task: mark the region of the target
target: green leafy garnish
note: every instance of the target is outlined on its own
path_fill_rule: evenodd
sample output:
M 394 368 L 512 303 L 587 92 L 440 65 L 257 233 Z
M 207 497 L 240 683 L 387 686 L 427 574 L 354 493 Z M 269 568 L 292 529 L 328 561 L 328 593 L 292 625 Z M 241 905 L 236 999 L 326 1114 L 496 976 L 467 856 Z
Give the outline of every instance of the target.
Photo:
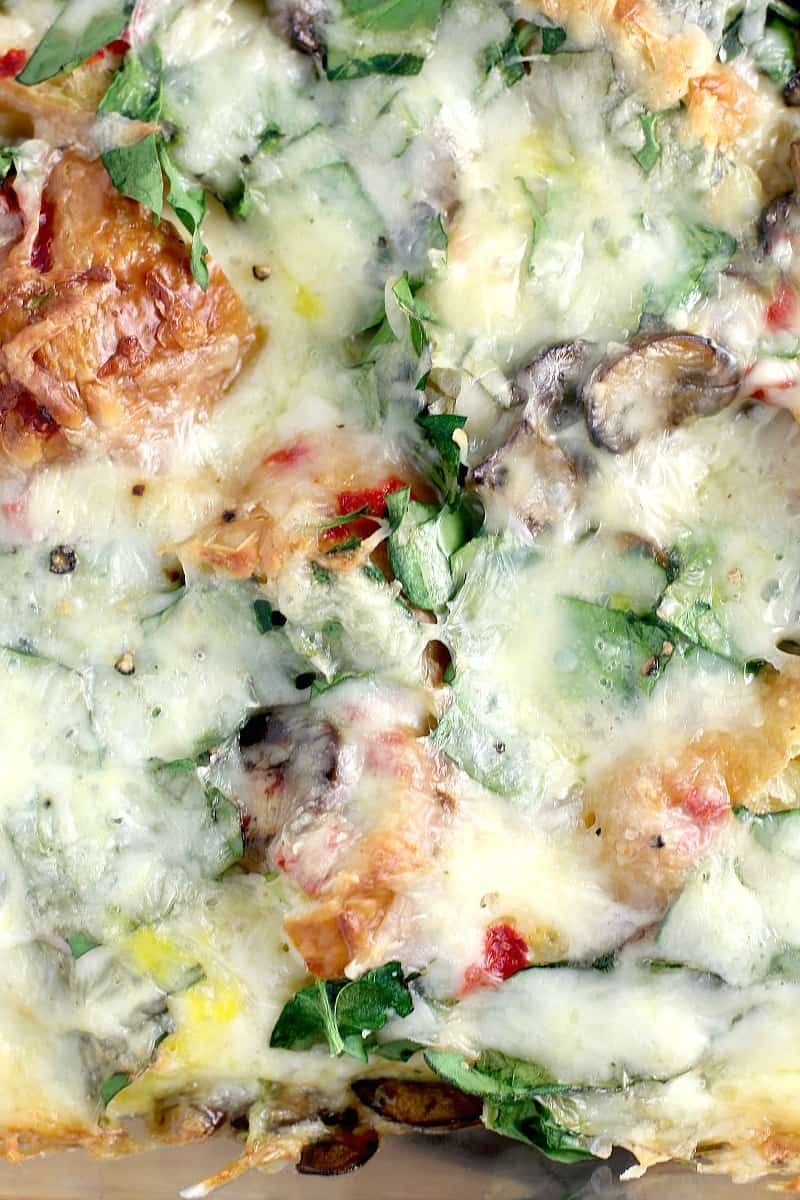
M 16 167 L 16 163 L 15 156 L 17 152 L 14 147 L 4 147 L 0 149 L 0 182 L 5 180 L 11 170 Z
M 497 1051 L 484 1051 L 470 1064 L 460 1052 L 427 1050 L 424 1055 L 425 1061 L 435 1073 L 464 1092 L 481 1097 L 484 1101 L 482 1119 L 487 1128 L 531 1145 L 555 1161 L 567 1162 L 592 1157 L 579 1137 L 556 1122 L 541 1096 L 570 1090 L 568 1086 L 557 1083 L 550 1072 L 536 1064 L 513 1058 Z
M 532 1146 L 548 1158 L 556 1162 L 569 1163 L 594 1157 L 586 1147 L 582 1139 L 556 1122 L 547 1106 L 539 1100 L 509 1101 L 501 1105 L 485 1104 L 481 1120 L 488 1129 Z
M 435 25 L 440 15 L 444 0 L 343 0 L 342 7 L 344 12 L 361 28 L 376 30 L 397 31 L 409 29 L 420 26 L 430 28 Z
M 485 68 L 487 73 L 496 67 L 499 71 L 506 87 L 512 87 L 524 77 L 525 71 L 524 57 L 539 33 L 539 27 L 531 22 L 522 20 L 516 23 L 503 43 L 495 43 L 487 49 L 485 56 Z
M 129 51 L 122 66 L 116 73 L 98 108 L 99 113 L 117 113 L 129 119 L 153 123 L 161 116 L 162 96 L 161 63 L 156 49 L 144 56 Z M 155 134 L 149 134 L 133 145 L 109 149 L 102 154 L 102 161 L 114 185 L 120 193 L 138 201 L 160 218 L 163 206 L 163 176 L 158 154 L 158 141 Z
M 253 607 L 256 624 L 260 634 L 265 634 L 270 632 L 274 629 L 272 618 L 272 607 L 269 601 L 264 598 L 258 598 L 253 603 Z
M 736 239 L 725 231 L 710 226 L 685 224 L 684 229 L 684 241 L 687 263 L 677 282 L 660 289 L 651 291 L 645 308 L 649 314 L 660 315 L 674 308 L 690 306 L 709 292 L 715 283 L 720 273 L 728 267 L 737 249 Z
M 646 112 L 638 114 L 644 137 L 643 146 L 638 150 L 633 152 L 633 156 L 645 174 L 649 174 L 661 157 L 661 146 L 656 136 L 656 124 L 665 114 L 669 110 L 662 110 L 654 113 Z
M 203 290 L 207 289 L 209 281 L 208 268 L 204 257 L 208 252 L 200 234 L 200 226 L 206 212 L 206 197 L 205 190 L 199 186 L 192 187 L 173 162 L 166 146 L 162 145 L 159 148 L 159 157 L 169 184 L 168 201 L 179 220 L 191 237 L 191 250 L 190 263 L 193 276 Z
M 331 81 L 347 81 L 375 74 L 404 76 L 418 74 L 425 61 L 443 5 L 443 0 L 343 0 L 341 13 L 327 26 L 326 76 Z M 400 33 L 409 36 L 398 40 Z
M 553 27 L 544 27 L 542 30 L 542 50 L 543 54 L 548 55 L 557 53 L 565 42 L 567 37 L 566 30 L 558 26 Z
M 192 186 L 175 164 L 162 135 L 152 133 L 130 146 L 114 148 L 102 154 L 102 160 L 116 189 L 141 203 L 160 218 L 164 201 L 164 175 L 169 185 L 167 199 L 178 219 L 191 237 L 190 265 L 193 277 L 204 291 L 208 288 L 209 275 L 205 257 L 207 250 L 200 233 L 200 226 L 206 212 L 206 194 L 202 186 Z M 160 119 L 162 104 L 162 75 L 160 58 L 156 50 L 145 56 L 129 52 L 103 98 L 98 111 L 104 113 L 117 113 L 130 119 L 152 123 Z
M 487 1100 L 504 1101 L 569 1090 L 565 1085 L 558 1084 L 550 1072 L 538 1065 L 514 1058 L 494 1050 L 482 1051 L 471 1064 L 460 1052 L 433 1050 L 427 1050 L 424 1055 L 426 1063 L 442 1078 L 467 1093 L 477 1095 Z
M 533 252 L 540 236 L 544 224 L 545 214 L 525 180 L 519 176 L 514 178 L 521 188 L 525 202 L 531 215 L 532 227 L 531 233 L 526 250 L 524 265 L 525 274 L 529 275 L 533 273 L 532 260 Z
M 436 459 L 430 470 L 432 481 L 445 501 L 454 500 L 460 481 L 461 461 L 461 449 L 453 438 L 453 432 L 464 427 L 467 418 L 457 414 L 441 414 L 421 413 L 416 418 L 416 423 L 422 430 L 426 441 L 436 451 Z
M 218 789 L 213 787 L 206 790 L 206 794 L 211 822 L 217 827 L 222 836 L 222 843 L 220 848 L 216 874 L 217 878 L 243 857 L 244 847 L 240 813 L 236 805 Z
M 675 648 L 670 630 L 656 621 L 573 597 L 562 597 L 562 603 L 571 634 L 570 642 L 573 653 L 571 666 L 565 671 L 577 692 L 599 689 L 629 700 L 639 694 L 650 694 L 674 654 Z
M 316 979 L 313 984 L 298 991 L 285 1005 L 272 1031 L 270 1047 L 291 1050 L 306 1050 L 318 1044 L 327 1043 L 331 1056 L 346 1054 L 367 1062 L 369 1050 L 378 1045 L 374 1034 L 384 1026 L 393 1014 L 403 1018 L 412 1012 L 413 1002 L 400 962 L 394 961 L 368 971 L 356 981 Z
M 442 608 L 453 593 L 455 584 L 450 562 L 452 555 L 478 532 L 480 519 L 468 504 L 446 505 L 440 509 L 433 505 L 411 501 L 409 487 L 386 496 L 386 507 L 392 530 L 388 540 L 389 563 L 396 578 L 402 583 L 405 596 L 415 606 L 434 611 Z
M 362 543 L 362 539 L 357 536 L 352 536 L 339 543 L 334 545 L 325 551 L 325 556 L 330 556 L 349 552 L 358 548 Z
M 405 76 L 413 76 L 420 73 L 425 59 L 418 55 L 407 53 L 383 53 L 364 58 L 353 58 L 339 65 L 329 66 L 326 70 L 327 78 L 332 81 L 344 81 L 362 78 L 374 74 Z
M 395 1039 L 390 1041 L 378 1042 L 372 1047 L 373 1052 L 379 1057 L 389 1061 L 399 1061 L 408 1062 L 414 1054 L 423 1049 L 422 1044 L 410 1039 Z
M 105 1108 L 119 1092 L 130 1085 L 131 1079 L 127 1073 L 119 1072 L 112 1075 L 105 1080 L 101 1086 L 100 1097 L 102 1104 Z
M 90 951 L 95 948 L 100 944 L 85 931 L 79 930 L 65 936 L 73 957 L 77 960 Z
M 155 135 L 151 134 L 132 146 L 111 149 L 103 153 L 102 160 L 114 186 L 121 194 L 136 200 L 160 217 L 163 205 L 163 181 Z
M 658 618 L 671 625 L 691 641 L 717 655 L 739 662 L 741 658 L 729 634 L 720 620 L 712 573 L 714 558 L 709 544 L 696 544 L 674 549 L 670 557 L 668 582 L 655 610 Z
M 134 7 L 134 0 L 67 0 L 59 14 L 47 30 L 17 77 L 17 81 L 26 85 L 34 85 L 60 74 L 70 72 L 92 55 L 120 36 L 126 27 Z
M 335 517 L 320 523 L 319 528 L 322 530 L 326 530 L 338 528 L 366 516 L 370 515 L 369 505 L 366 504 L 353 511 L 343 515 Z
M 421 299 L 416 296 L 407 272 L 393 285 L 392 290 L 400 308 L 409 319 L 409 331 L 412 347 L 418 357 L 429 347 L 429 340 L 425 327 L 424 322 L 433 320 L 433 314 L 428 305 Z

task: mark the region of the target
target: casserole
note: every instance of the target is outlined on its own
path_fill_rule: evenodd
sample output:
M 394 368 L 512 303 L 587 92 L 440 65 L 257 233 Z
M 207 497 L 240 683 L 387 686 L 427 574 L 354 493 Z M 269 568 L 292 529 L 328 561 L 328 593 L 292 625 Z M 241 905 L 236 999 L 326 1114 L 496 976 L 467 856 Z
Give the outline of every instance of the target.
M 690 1161 L 744 1180 L 798 1170 L 800 803 L 800 573 L 796 474 L 800 385 L 798 12 L 790 6 L 545 0 L 535 10 L 490 0 L 359 0 L 261 5 L 250 0 L 75 0 L 6 6 L 0 27 L 0 452 L 0 684 L 3 698 L 0 929 L 0 1135 L 8 1159 L 79 1145 L 106 1156 L 238 1131 L 237 1156 L 185 1195 L 292 1162 L 303 1175 L 337 1175 L 368 1162 L 392 1128 L 458 1132 L 481 1123 L 604 1188 L 594 1161 L 626 1147 L 631 1180 L 664 1161 Z

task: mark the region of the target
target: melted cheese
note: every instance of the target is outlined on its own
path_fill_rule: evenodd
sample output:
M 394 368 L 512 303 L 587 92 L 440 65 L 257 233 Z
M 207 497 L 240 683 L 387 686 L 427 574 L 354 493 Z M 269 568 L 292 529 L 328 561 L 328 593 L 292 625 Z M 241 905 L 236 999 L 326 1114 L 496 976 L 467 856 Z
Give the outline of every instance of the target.
M 205 406 L 189 404 L 168 432 L 146 419 L 127 446 L 84 441 L 42 470 L 0 470 L 0 742 L 5 772 L 0 807 L 0 1125 L 8 1138 L 114 1141 L 130 1116 L 162 1121 L 182 1105 L 250 1116 L 252 1155 L 276 1127 L 349 1102 L 348 1082 L 363 1075 L 427 1069 L 269 1047 L 280 1010 L 314 971 L 351 978 L 394 958 L 416 972 L 414 1013 L 382 1033 L 472 1057 L 491 1050 L 540 1065 L 565 1089 L 546 1098 L 553 1116 L 600 1156 L 623 1143 L 645 1163 L 705 1148 L 719 1167 L 750 1174 L 798 1158 L 796 834 L 734 816 L 732 804 L 762 813 L 797 807 L 798 434 L 773 356 L 796 353 L 792 210 L 758 231 L 760 210 L 791 185 L 789 148 L 799 121 L 746 49 L 733 63 L 718 62 L 723 6 L 551 0 L 513 10 L 482 0 L 446 4 L 435 31 L 385 31 L 387 47 L 427 54 L 420 72 L 332 80 L 290 40 L 322 36 L 342 15 L 206 0 L 138 7 L 130 30 L 135 51 L 157 48 L 163 65 L 163 118 L 175 163 L 210 196 L 202 236 L 258 332 L 249 358 Z M 467 418 L 457 446 L 487 516 L 482 533 L 448 558 L 453 588 L 434 614 L 409 605 L 389 572 L 393 530 L 374 494 L 409 482 L 419 503 L 435 499 L 434 452 L 415 420 L 421 407 Z M 590 371 L 612 369 L 634 335 L 667 329 L 710 338 L 732 353 L 745 395 L 699 416 L 680 409 L 632 446 L 610 445 L 614 414 L 590 414 Z M 51 0 L 10 2 L 0 16 L 0 48 L 32 48 L 58 9 Z M 112 68 L 101 61 L 40 93 L 92 113 Z M 579 340 L 586 357 L 582 403 L 542 367 L 542 351 Z M 537 33 L 522 58 L 499 63 L 517 18 L 566 26 L 561 52 L 546 54 Z M 533 968 L 503 982 L 487 956 L 487 936 L 511 927 Z M 353 530 L 370 544 L 343 551 L 322 526 L 366 507 Z M 20 152 L 19 184 L 49 164 L 46 140 Z M 643 408 L 656 392 L 647 373 L 626 399 Z M 130 1081 L 103 1105 L 104 1084 Z

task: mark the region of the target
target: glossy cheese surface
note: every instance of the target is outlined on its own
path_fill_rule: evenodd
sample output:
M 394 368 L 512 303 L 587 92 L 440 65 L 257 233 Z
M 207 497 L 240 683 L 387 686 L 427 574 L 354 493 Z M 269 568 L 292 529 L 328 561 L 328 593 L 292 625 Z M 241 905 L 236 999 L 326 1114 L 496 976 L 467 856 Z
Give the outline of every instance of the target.
M 192 1140 L 230 1119 L 243 1134 L 243 1167 L 299 1158 L 331 1135 L 319 1113 L 368 1112 L 364 1080 L 443 1081 L 482 1101 L 484 1124 L 566 1160 L 628 1147 L 642 1164 L 695 1157 L 740 1177 L 800 1167 L 800 772 L 800 289 L 798 172 L 800 17 L 785 5 L 578 2 L 151 0 L 9 0 L 0 13 L 0 937 L 0 1132 L 8 1155 L 74 1143 L 133 1149 L 143 1117 L 154 1139 Z

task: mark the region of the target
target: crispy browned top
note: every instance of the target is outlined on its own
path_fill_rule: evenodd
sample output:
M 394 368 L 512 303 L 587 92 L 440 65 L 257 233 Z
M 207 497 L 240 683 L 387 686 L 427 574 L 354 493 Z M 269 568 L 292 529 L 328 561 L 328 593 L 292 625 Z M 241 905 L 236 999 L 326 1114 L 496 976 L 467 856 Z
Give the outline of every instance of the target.
M 103 433 L 104 440 L 118 446 L 169 425 L 187 413 L 202 414 L 213 404 L 238 372 L 255 331 L 240 300 L 219 267 L 210 263 L 210 284 L 205 294 L 191 277 L 188 247 L 167 220 L 156 224 L 141 205 L 118 194 L 101 163 L 54 150 L 52 166 L 40 195 L 15 185 L 12 175 L 0 196 L 0 209 L 11 238 L 0 252 L 0 445 L 6 456 L 23 468 L 54 459 Z

